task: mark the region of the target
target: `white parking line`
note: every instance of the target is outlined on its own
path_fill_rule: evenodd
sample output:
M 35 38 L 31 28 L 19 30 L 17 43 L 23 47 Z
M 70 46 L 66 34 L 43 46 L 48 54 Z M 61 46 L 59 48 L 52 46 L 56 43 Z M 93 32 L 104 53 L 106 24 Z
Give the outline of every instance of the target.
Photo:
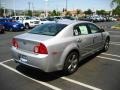
M 111 54 L 105 53 L 101 53 L 101 54 L 110 56 L 119 57 L 120 57 L 120 55 Z
M 6 60 L 1 62 L 0 63 L 10 62 L 8 61 L 13 61 L 13 59 L 8 59 L 10 60 Z
M 120 35 L 112 35 L 109 37 L 113 37 L 120 38 Z
M 32 78 L 25 75 L 13 68 L 12 68 L 9 66 L 2 63 L 0 63 L 0 65 L 16 73 L 29 79 L 33 81 L 43 85 L 54 90 L 62 90 L 62 89 L 49 84 L 45 82 L 40 81 Z M 6 62 L 7 62 L 7 61 L 6 60 Z
M 109 43 L 112 45 L 118 45 L 119 47 L 120 44 L 114 43 Z
M 99 58 L 110 60 L 120 62 L 120 60 L 118 59 L 109 58 L 100 56 L 96 56 Z
M 5 60 L 7 61 L 0 62 L 0 65 L 14 72 L 27 78 L 41 84 L 55 90 L 63 90 L 59 88 L 51 85 L 47 83 L 40 81 L 37 80 L 32 78 L 25 75 L 13 68 L 9 66 L 4 64 L 6 62 L 13 61 L 13 59 L 9 59 L 11 60 Z M 66 77 L 61 77 L 61 79 L 68 81 L 81 86 L 94 90 L 103 90 L 98 88 L 97 88 L 93 86 L 80 82 Z
M 86 84 L 80 82 L 69 78 L 63 77 L 60 78 L 63 79 L 73 83 L 78 85 L 83 86 L 90 89 L 95 90 L 103 90 L 98 88 L 97 88 L 90 85 Z
M 120 44 L 120 42 L 113 42 L 111 41 L 110 43 Z
M 120 42 L 110 42 L 111 45 L 120 45 Z

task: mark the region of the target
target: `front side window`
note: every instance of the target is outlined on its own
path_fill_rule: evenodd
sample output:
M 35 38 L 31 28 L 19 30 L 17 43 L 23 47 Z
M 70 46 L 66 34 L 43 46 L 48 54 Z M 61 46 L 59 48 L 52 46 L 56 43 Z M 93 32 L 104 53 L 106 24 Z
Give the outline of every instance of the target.
M 96 26 L 92 24 L 89 24 L 89 27 L 91 31 L 91 33 L 94 33 L 92 34 L 100 32 L 100 29 Z
M 39 26 L 30 31 L 29 33 L 43 35 L 54 36 L 58 34 L 61 30 L 67 26 L 68 25 L 62 24 L 58 24 L 52 23 L 50 24 L 42 24 Z

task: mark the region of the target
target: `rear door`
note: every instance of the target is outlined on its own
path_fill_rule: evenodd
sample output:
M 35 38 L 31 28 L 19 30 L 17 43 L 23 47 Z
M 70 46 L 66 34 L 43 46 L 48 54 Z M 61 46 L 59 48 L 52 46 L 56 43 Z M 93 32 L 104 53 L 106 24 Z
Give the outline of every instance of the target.
M 74 35 L 76 38 L 77 45 L 79 46 L 79 49 L 82 56 L 84 56 L 90 52 L 92 51 L 93 47 L 93 35 L 91 34 L 90 33 L 88 29 L 88 28 L 87 24 L 76 24 L 78 25 L 74 26 L 74 32 L 73 30 L 74 34 Z
M 100 29 L 100 27 L 99 29 L 96 25 L 89 23 L 88 26 L 91 33 L 92 36 L 93 34 L 93 42 L 94 46 L 93 44 L 93 49 L 98 49 L 102 47 L 103 45 L 103 40 L 102 36 L 103 38 L 102 33 Z

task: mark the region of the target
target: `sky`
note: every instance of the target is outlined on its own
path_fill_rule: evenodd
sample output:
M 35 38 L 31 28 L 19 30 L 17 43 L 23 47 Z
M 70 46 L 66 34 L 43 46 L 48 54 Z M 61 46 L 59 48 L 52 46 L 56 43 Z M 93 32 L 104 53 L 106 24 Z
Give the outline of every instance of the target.
M 110 10 L 112 9 L 110 5 L 110 4 L 112 0 L 67 0 L 68 2 L 67 7 L 68 5 L 68 10 L 80 9 L 84 11 L 90 8 L 90 9 L 94 10 L 98 10 L 102 9 L 106 10 Z M 32 8 L 32 2 L 33 4 L 34 10 L 45 10 L 45 4 L 46 6 L 45 1 L 46 0 L 0 0 L 0 1 L 2 5 L 3 6 L 8 7 L 6 8 L 13 9 L 15 7 L 16 10 L 28 10 L 29 8 L 28 2 L 31 2 L 31 10 Z M 61 10 L 66 7 L 66 0 L 48 0 L 48 10 L 52 10 L 56 9 L 57 10 Z

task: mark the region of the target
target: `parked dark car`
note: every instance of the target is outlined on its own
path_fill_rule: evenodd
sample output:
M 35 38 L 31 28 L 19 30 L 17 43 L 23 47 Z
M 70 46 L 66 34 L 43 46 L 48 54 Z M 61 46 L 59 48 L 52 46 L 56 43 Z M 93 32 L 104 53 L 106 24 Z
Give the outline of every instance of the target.
M 13 19 L 9 18 L 1 18 L 0 20 L 0 24 L 2 24 L 5 28 L 5 30 L 12 31 L 17 31 L 24 30 L 24 25 L 23 24 L 18 22 Z
M 3 33 L 4 33 L 5 28 L 4 27 L 1 23 L 0 26 L 0 34 Z

